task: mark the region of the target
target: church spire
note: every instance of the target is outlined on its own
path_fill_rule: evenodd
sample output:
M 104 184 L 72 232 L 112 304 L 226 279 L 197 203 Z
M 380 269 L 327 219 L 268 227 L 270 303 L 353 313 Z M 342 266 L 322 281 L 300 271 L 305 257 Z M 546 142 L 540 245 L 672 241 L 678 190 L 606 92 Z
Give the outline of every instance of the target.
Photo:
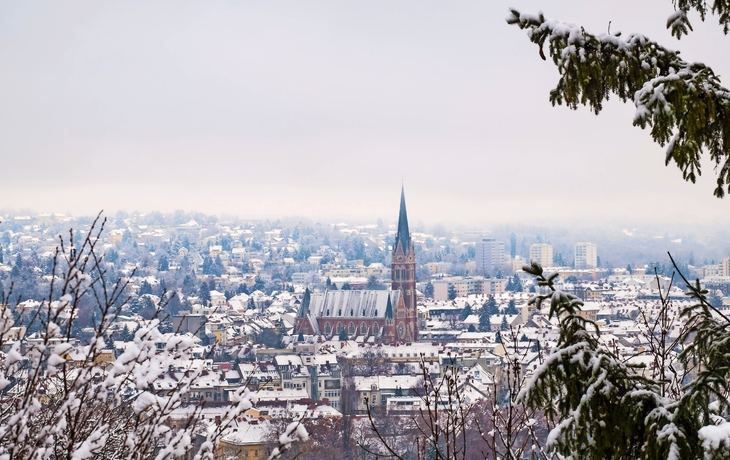
M 405 253 L 409 250 L 411 242 L 407 217 L 404 189 L 402 185 L 399 217 L 396 237 L 394 251 L 400 241 L 402 249 Z

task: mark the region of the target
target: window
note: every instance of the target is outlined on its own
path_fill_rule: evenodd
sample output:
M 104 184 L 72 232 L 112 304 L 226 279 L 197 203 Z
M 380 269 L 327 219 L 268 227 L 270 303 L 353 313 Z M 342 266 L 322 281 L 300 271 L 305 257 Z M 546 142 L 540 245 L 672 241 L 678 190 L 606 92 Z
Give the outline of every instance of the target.
M 341 323 L 339 321 L 337 324 L 337 332 L 338 334 L 342 332 L 343 331 L 343 327 Z
M 365 335 L 367 332 L 367 327 L 365 323 L 363 322 L 361 325 L 360 331 L 361 335 Z
M 325 334 L 328 335 L 329 335 L 331 331 L 331 327 L 329 322 L 325 323 Z
M 373 327 L 373 334 L 377 334 L 379 331 L 379 327 L 377 323 L 374 323 L 372 327 Z
M 350 335 L 351 335 L 355 333 L 355 327 L 353 323 L 351 322 L 349 325 L 348 331 Z

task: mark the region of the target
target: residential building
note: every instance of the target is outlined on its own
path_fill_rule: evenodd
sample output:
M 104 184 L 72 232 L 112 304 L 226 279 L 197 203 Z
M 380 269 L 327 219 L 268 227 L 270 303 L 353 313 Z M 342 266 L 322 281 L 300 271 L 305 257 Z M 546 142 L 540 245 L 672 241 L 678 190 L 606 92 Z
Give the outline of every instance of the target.
M 592 243 L 581 242 L 576 244 L 575 249 L 575 269 L 590 269 L 597 268 L 597 246 Z
M 476 262 L 477 270 L 488 273 L 502 266 L 506 263 L 505 247 L 504 243 L 491 238 L 483 238 L 478 242 L 476 244 Z
M 553 249 L 552 245 L 541 243 L 531 245 L 530 250 L 530 260 L 538 263 L 544 267 L 553 266 Z

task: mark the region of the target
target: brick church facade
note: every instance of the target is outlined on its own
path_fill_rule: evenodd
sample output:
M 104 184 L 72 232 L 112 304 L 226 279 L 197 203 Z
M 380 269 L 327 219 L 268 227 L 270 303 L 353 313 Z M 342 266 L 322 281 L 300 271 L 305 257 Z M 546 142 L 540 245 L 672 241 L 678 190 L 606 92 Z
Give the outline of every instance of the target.
M 415 252 L 408 225 L 404 192 L 402 189 L 397 232 L 392 254 L 390 290 L 357 290 L 335 291 L 327 290 L 323 293 L 311 293 L 307 290 L 304 295 L 296 318 L 295 333 L 315 335 L 323 335 L 328 338 L 335 337 L 344 332 L 351 340 L 361 337 L 364 342 L 393 344 L 400 342 L 410 342 L 418 340 L 418 322 L 416 306 L 416 267 Z

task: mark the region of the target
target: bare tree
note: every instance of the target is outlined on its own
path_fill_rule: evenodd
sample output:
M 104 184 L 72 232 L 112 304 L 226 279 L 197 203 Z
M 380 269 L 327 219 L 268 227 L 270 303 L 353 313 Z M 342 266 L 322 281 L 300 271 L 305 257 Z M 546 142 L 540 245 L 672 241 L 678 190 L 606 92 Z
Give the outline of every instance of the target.
M 158 328 L 164 304 L 158 304 L 150 320 L 140 326 L 122 354 L 115 358 L 109 353 L 108 344 L 118 313 L 128 300 L 126 296 L 128 279 L 107 279 L 110 267 L 98 247 L 106 220 L 98 216 L 78 247 L 72 229 L 67 237 L 59 236 L 48 295 L 27 321 L 21 324 L 20 298 L 11 305 L 12 291 L 3 296 L 0 308 L 0 399 L 0 458 L 11 460 L 30 459 L 163 459 L 189 456 L 196 459 L 213 459 L 217 442 L 236 418 L 244 411 L 252 407 L 252 396 L 244 384 L 230 395 L 231 404 L 224 409 L 218 424 L 211 426 L 204 425 L 201 415 L 202 403 L 191 405 L 188 419 L 180 424 L 171 424 L 172 412 L 189 404 L 189 393 L 201 376 L 202 368 L 193 366 L 193 338 L 189 335 L 162 336 Z M 87 345 L 77 344 L 75 322 L 80 309 L 90 307 L 91 334 Z M 165 391 L 155 391 L 154 383 L 165 378 L 176 369 L 181 377 L 167 380 Z M 297 431 L 284 440 L 289 442 L 306 438 L 306 432 Z M 192 443 L 196 433 L 202 434 L 203 442 L 196 446 Z M 31 335 L 23 332 L 31 327 L 38 331 Z

